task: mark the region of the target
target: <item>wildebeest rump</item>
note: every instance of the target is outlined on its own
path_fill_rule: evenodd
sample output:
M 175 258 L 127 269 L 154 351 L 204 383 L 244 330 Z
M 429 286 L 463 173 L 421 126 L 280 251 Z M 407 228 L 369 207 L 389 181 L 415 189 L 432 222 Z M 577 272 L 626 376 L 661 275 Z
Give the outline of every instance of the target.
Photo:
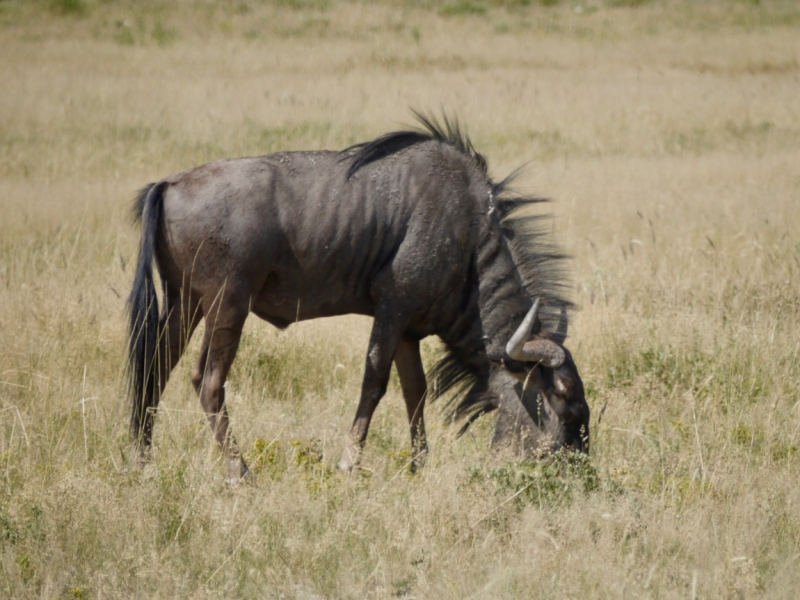
M 500 408 L 497 439 L 520 429 L 538 447 L 587 449 L 589 412 L 578 370 L 565 347 L 567 302 L 563 297 L 562 257 L 536 228 L 537 219 L 514 210 L 539 200 L 512 194 L 508 179 L 495 184 L 489 177 L 486 162 L 454 122 L 438 123 L 420 116 L 423 129 L 391 133 L 340 152 L 322 151 L 278 153 L 260 157 L 216 161 L 169 177 L 142 190 L 133 208 L 142 225 L 138 264 L 130 299 L 129 352 L 134 460 L 140 463 L 151 443 L 154 413 L 169 375 L 202 317 L 206 320 L 202 348 L 191 378 L 216 439 L 228 461 L 228 477 L 235 480 L 249 473 L 229 428 L 224 385 L 236 353 L 245 320 L 251 312 L 281 329 L 299 320 L 352 313 L 374 316 L 358 409 L 338 466 L 348 471 L 357 465 L 372 415 L 387 386 L 392 362 L 396 364 L 408 413 L 415 467 L 421 464 L 427 450 L 423 412 L 426 396 L 456 390 L 453 415 L 469 424 L 481 414 Z M 446 345 L 447 353 L 426 379 L 420 355 L 420 339 L 437 334 Z M 159 314 L 152 264 L 155 260 L 161 278 L 163 305 Z M 535 408 L 520 401 L 523 383 L 534 392 Z

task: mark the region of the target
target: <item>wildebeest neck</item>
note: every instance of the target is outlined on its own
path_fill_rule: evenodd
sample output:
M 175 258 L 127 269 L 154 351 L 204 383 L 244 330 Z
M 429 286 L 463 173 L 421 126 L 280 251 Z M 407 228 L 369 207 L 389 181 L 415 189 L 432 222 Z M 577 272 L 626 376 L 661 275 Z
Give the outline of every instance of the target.
M 478 242 L 470 271 L 471 284 L 467 290 L 466 309 L 455 322 L 453 330 L 442 336 L 445 342 L 475 368 L 486 367 L 487 359 L 500 360 L 504 355 L 505 345 L 531 305 L 512 254 L 502 234 L 499 220 L 490 207 L 478 235 Z

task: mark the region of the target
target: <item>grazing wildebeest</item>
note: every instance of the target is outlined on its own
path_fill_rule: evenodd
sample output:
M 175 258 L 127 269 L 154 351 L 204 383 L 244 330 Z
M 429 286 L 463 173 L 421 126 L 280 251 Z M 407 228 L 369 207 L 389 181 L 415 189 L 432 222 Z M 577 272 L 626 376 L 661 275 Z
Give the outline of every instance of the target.
M 496 442 L 520 432 L 537 447 L 588 449 L 589 410 L 575 363 L 564 346 L 567 301 L 562 298 L 562 257 L 536 228 L 536 218 L 514 211 L 538 200 L 510 193 L 510 177 L 496 184 L 490 179 L 485 161 L 456 123 L 445 119 L 443 125 L 419 115 L 421 130 L 394 132 L 340 152 L 322 151 L 278 153 L 260 157 L 217 161 L 173 175 L 142 190 L 134 205 L 134 216 L 143 224 L 138 264 L 130 300 L 129 347 L 131 415 L 135 462 L 140 465 L 151 442 L 154 413 L 172 368 L 176 365 L 201 317 L 205 319 L 205 333 L 192 380 L 216 440 L 227 459 L 228 478 L 235 481 L 249 473 L 229 428 L 224 387 L 246 319 L 251 312 L 281 329 L 299 320 L 352 313 L 374 316 L 359 405 L 338 466 L 345 471 L 357 466 L 373 413 L 387 386 L 392 362 L 396 364 L 409 419 L 415 468 L 422 464 L 427 451 L 423 413 L 428 386 L 420 355 L 420 339 L 436 334 L 448 350 L 431 377 L 432 393 L 457 390 L 453 416 L 471 422 L 481 414 L 500 408 Z M 152 262 L 160 274 L 164 304 L 159 317 Z M 523 384 L 533 391 L 534 402 L 524 402 Z

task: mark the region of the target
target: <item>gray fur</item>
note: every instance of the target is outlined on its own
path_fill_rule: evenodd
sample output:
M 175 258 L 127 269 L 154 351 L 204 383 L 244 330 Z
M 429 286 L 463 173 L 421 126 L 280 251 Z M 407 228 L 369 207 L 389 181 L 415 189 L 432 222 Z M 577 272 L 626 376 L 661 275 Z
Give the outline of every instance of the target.
M 507 181 L 496 184 L 489 179 L 485 162 L 455 124 L 445 121 L 445 128 L 423 119 L 424 131 L 393 133 L 342 152 L 294 152 L 214 162 L 166 178 L 139 197 L 133 214 L 145 215 L 141 261 L 154 256 L 166 294 L 159 324 L 159 344 L 153 364 L 131 353 L 131 373 L 146 382 L 133 390 L 133 432 L 139 457 L 149 447 L 152 416 L 167 379 L 201 316 L 206 319 L 206 333 L 193 380 L 217 440 L 229 458 L 229 474 L 233 479 L 248 473 L 229 430 L 224 401 L 224 380 L 235 355 L 244 321 L 251 312 L 281 329 L 298 320 L 353 313 L 374 316 L 359 407 L 339 467 L 349 470 L 357 464 L 372 414 L 386 388 L 392 361 L 397 365 L 408 410 L 416 466 L 423 462 L 426 447 L 422 412 L 428 389 L 419 356 L 419 339 L 437 334 L 449 348 L 443 368 L 433 373 L 434 392 L 453 388 L 456 381 L 466 382 L 457 414 L 468 416 L 494 409 L 512 413 L 524 404 L 509 405 L 507 383 L 497 383 L 507 371 L 519 380 L 528 371 L 535 372 L 533 393 L 555 405 L 562 399 L 562 419 L 556 409 L 549 429 L 568 431 L 578 420 L 588 440 L 588 408 L 572 357 L 559 370 L 511 361 L 505 354 L 505 345 L 532 304 L 532 290 L 541 298 L 545 317 L 535 325 L 533 337 L 552 338 L 541 325 L 568 303 L 562 298 L 561 255 L 538 239 L 532 218 L 514 219 L 512 209 L 537 200 L 508 196 Z M 154 334 L 143 326 L 154 303 L 141 300 L 145 291 L 135 286 L 131 296 L 131 348 L 138 336 Z M 558 434 L 559 444 L 586 448 L 574 435 Z

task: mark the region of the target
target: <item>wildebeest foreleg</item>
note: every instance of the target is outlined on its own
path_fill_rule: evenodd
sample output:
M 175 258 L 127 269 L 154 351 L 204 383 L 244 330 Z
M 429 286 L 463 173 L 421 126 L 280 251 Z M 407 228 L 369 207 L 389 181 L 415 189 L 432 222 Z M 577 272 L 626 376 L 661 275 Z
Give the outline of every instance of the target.
M 216 441 L 227 461 L 228 483 L 237 483 L 243 478 L 249 475 L 249 470 L 241 456 L 239 448 L 230 430 L 228 412 L 225 403 L 225 381 L 236 354 L 247 312 L 219 310 L 214 318 L 206 318 L 206 328 L 199 360 L 191 379 L 200 397 L 201 403 Z
M 399 324 L 396 315 L 393 319 L 391 311 L 380 313 L 376 311 L 368 349 L 360 401 L 354 421 L 346 440 L 344 449 L 338 465 L 339 469 L 349 472 L 359 464 L 361 452 L 374 411 L 386 390 L 394 357 L 405 325 Z
M 427 445 L 423 413 L 424 409 L 427 387 L 425 373 L 420 354 L 420 344 L 419 340 L 403 336 L 399 344 L 395 356 L 395 363 L 399 376 L 408 415 L 413 456 L 411 465 L 412 473 L 424 465 L 427 454 Z

